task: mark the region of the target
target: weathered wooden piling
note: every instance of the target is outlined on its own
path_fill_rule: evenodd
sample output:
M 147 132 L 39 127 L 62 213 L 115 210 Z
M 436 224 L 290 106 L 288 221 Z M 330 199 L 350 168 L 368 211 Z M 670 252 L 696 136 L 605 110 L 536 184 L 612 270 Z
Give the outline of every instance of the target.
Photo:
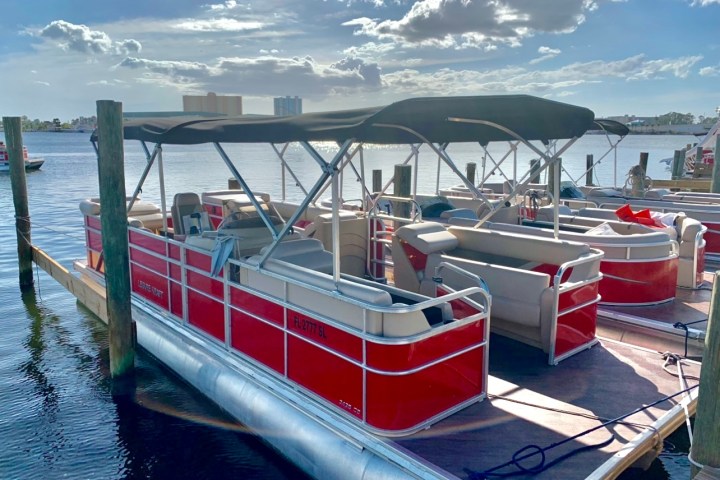
M 695 151 L 695 167 L 697 171 L 701 170 L 696 166 L 704 164 L 703 163 L 703 147 L 698 145 L 699 146 L 694 147 Z
M 541 164 L 540 159 L 530 159 L 530 183 L 540 183 L 540 174 L 539 172 Z
M 649 156 L 649 152 L 641 152 L 640 154 L 639 165 L 642 169 L 643 173 L 643 175 L 647 175 L 647 168 Z
M 674 181 L 682 178 L 684 171 L 685 150 L 675 150 L 673 160 L 671 172 L 671 177 Z
M 561 179 L 562 165 L 562 158 L 557 158 L 548 168 L 548 183 L 547 187 L 549 192 L 556 198 L 559 194 L 559 187 Z
M 110 369 L 112 377 L 119 377 L 131 372 L 134 366 L 135 346 L 135 338 L 131 312 L 127 220 L 125 192 L 122 103 L 101 99 L 97 104 L 98 132 L 98 167 L 101 213 L 102 241 L 105 270 L 110 356 Z
M 720 271 L 716 271 L 714 277 L 712 297 L 703 353 L 701 374 L 692 445 L 690 455 L 695 463 L 716 469 L 720 469 L 720 403 L 717 399 L 720 399 Z M 698 474 L 698 468 L 693 467 L 692 476 Z
M 411 198 L 412 170 L 411 165 L 399 164 L 394 167 L 394 191 L 393 195 L 397 197 L 402 197 Z M 395 217 L 410 218 L 411 204 L 408 202 L 394 202 L 393 211 Z M 396 224 L 396 228 L 400 227 Z
M 585 186 L 593 186 L 593 178 L 594 162 L 594 158 L 593 154 L 586 154 L 586 181 Z
M 15 220 L 19 273 L 19 282 L 21 290 L 25 290 L 33 286 L 31 227 L 29 212 L 25 165 L 23 153 L 22 132 L 20 117 L 3 117 L 3 121 L 7 150 L 9 157 L 9 166 L 14 207 L 15 211 Z
M 468 162 L 466 165 L 466 176 L 470 183 L 474 185 L 475 183 L 476 168 L 477 166 L 475 162 Z
M 714 156 L 715 160 L 713 164 L 712 173 L 712 177 L 710 191 L 712 193 L 720 193 L 720 134 L 716 138 L 716 142 L 714 148 Z
M 373 193 L 382 191 L 382 170 L 378 169 L 376 169 L 372 171 L 372 191 Z

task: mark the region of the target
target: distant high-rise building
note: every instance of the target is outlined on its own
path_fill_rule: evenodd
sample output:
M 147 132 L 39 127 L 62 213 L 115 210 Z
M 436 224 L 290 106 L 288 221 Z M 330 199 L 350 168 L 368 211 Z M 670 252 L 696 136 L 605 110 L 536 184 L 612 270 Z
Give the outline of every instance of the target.
M 293 97 L 287 96 L 285 97 L 278 97 L 274 98 L 274 115 L 284 116 L 289 115 L 297 115 L 302 113 L 302 99 L 297 96 Z
M 223 114 L 230 116 L 242 115 L 242 96 L 222 96 L 211 92 L 204 96 L 199 96 L 183 95 L 183 112 L 207 112 Z

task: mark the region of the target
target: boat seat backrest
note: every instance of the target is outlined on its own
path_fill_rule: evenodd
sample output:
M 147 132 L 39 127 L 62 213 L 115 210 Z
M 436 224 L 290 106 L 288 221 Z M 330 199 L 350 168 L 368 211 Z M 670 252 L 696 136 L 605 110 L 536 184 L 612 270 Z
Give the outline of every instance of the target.
M 206 191 L 201 193 L 201 200 L 204 205 L 209 200 L 211 204 L 214 197 L 238 196 L 245 195 L 245 192 L 241 189 L 227 189 L 229 190 Z M 253 191 L 252 193 L 256 198 L 261 200 L 266 203 L 270 202 L 270 196 L 268 193 Z
M 458 239 L 444 227 L 441 224 L 433 222 L 423 222 L 403 226 L 396 231 L 396 236 L 424 254 L 428 254 L 440 251 L 452 250 L 458 246 Z
M 436 285 L 432 278 L 436 267 L 442 262 L 450 263 L 483 278 L 488 285 L 492 298 L 492 316 L 529 326 L 539 327 L 541 319 L 541 301 L 544 290 L 550 286 L 550 278 L 548 274 L 525 270 L 447 255 L 439 253 L 429 255 L 420 293 L 430 296 L 434 291 Z M 467 277 L 450 270 L 442 270 L 443 283 L 457 290 L 477 286 Z M 474 299 L 480 301 L 480 297 Z
M 134 214 L 130 217 L 128 217 L 128 221 L 129 225 L 134 226 L 138 226 L 139 223 L 139 228 L 144 228 L 157 231 L 163 229 L 163 221 L 164 215 L 161 213 L 154 213 L 152 214 L 136 215 Z
M 448 231 L 458 239 L 458 247 L 465 253 L 476 252 L 475 258 L 481 260 L 483 255 L 500 258 L 509 258 L 531 262 L 547 263 L 558 265 L 577 259 L 590 252 L 590 248 L 587 244 L 551 239 L 493 231 L 486 229 L 479 229 L 457 226 L 449 226 Z
M 392 240 L 392 247 L 394 266 L 394 276 L 396 286 L 414 292 L 420 292 L 420 283 L 424 276 L 424 270 L 413 264 L 415 254 L 411 251 L 406 251 L 405 245 L 408 245 L 421 254 L 426 255 L 438 252 L 451 251 L 457 247 L 458 243 L 457 238 L 446 230 L 441 224 L 433 222 L 424 222 L 406 225 L 396 230 Z
M 491 221 L 507 223 L 517 223 L 520 217 L 520 205 L 510 205 L 508 206 L 504 205 L 499 201 L 491 201 L 495 209 L 491 215 L 487 220 Z M 489 211 L 489 206 L 484 203 L 478 207 L 476 211 L 478 218 L 483 218 Z
M 280 242 L 270 256 L 273 259 L 280 260 L 312 270 L 329 274 L 332 273 L 333 264 L 332 261 L 332 253 L 324 249 L 323 244 L 319 240 L 306 238 Z M 269 247 L 264 247 L 260 252 L 262 255 Z
M 538 208 L 535 214 L 535 219 L 539 221 L 554 222 L 554 205 L 549 205 L 547 206 L 543 206 Z M 558 211 L 559 215 L 572 215 L 572 210 L 566 205 L 558 205 Z
M 307 222 L 312 222 L 318 215 L 323 214 L 332 213 L 332 209 L 316 205 L 309 205 L 301 214 L 298 219 L 298 221 Z M 271 204 L 282 217 L 287 221 L 297 210 L 299 205 L 296 203 L 277 201 L 272 201 Z
M 578 210 L 577 215 L 583 217 L 587 217 L 604 219 L 609 220 L 617 220 L 619 219 L 617 215 L 614 210 L 610 209 L 596 208 L 583 208 Z
M 269 278 L 261 272 L 245 269 L 240 281 L 250 287 L 261 289 L 274 296 L 283 298 L 293 306 L 345 324 L 358 330 L 362 330 L 365 323 L 366 332 L 374 335 L 392 337 L 408 336 L 424 332 L 431 328 L 422 311 L 404 312 L 380 312 L 347 300 L 353 300 L 364 303 L 371 307 L 392 307 L 393 303 L 390 293 L 380 288 L 343 279 L 336 284 L 331 276 L 280 260 L 272 258 L 265 263 L 265 270 L 293 280 L 286 283 L 278 279 Z
M 183 217 L 195 213 L 199 213 L 203 211 L 200 197 L 195 193 L 189 192 L 175 194 L 171 210 L 173 222 L 173 226 L 175 234 L 185 234 L 183 222 Z
M 691 257 L 694 255 L 696 246 L 695 243 L 697 236 L 704 228 L 701 222 L 683 215 L 678 215 L 677 219 L 680 243 L 680 257 Z
M 161 209 L 155 203 L 140 200 L 136 200 L 127 215 L 135 218 L 154 215 L 161 215 L 162 213 Z M 101 213 L 101 206 L 99 198 L 92 198 L 82 200 L 79 205 L 80 210 L 84 215 L 95 216 L 99 216 Z
M 672 253 L 672 246 L 669 235 L 663 231 L 658 231 L 642 225 L 623 222 L 607 222 L 600 223 L 607 225 L 615 234 L 606 235 L 574 232 L 559 230 L 559 239 L 585 243 L 604 252 L 604 259 L 619 259 L 624 260 L 629 259 L 639 259 L 666 258 Z M 514 225 L 497 223 L 486 223 L 485 227 L 492 230 L 507 232 L 511 232 L 548 238 L 554 238 L 554 231 L 549 228 L 540 228 L 529 226 Z M 628 246 L 631 247 L 628 255 Z
M 696 288 L 702 283 L 703 279 L 702 273 L 705 266 L 704 257 L 701 253 L 706 246 L 706 242 L 701 234 L 705 229 L 701 222 L 695 219 L 682 215 L 678 215 L 676 219 L 677 226 L 679 233 L 679 253 L 678 276 L 678 286 L 690 288 Z M 700 233 L 699 243 L 697 237 Z
M 339 218 L 340 262 L 340 272 L 355 276 L 363 277 L 366 272 L 368 233 L 368 220 L 348 211 L 340 211 L 338 214 Z M 320 241 L 326 250 L 333 252 L 332 229 L 332 213 L 325 213 L 317 216 L 314 220 L 312 225 L 305 229 L 305 233 Z
M 675 218 L 679 229 L 679 236 L 682 242 L 690 242 L 694 241 L 698 233 L 704 229 L 702 223 L 695 219 L 688 217 L 684 215 L 679 215 Z
M 527 191 L 531 190 L 546 191 L 547 189 L 547 184 L 534 183 L 530 183 L 524 186 L 519 186 L 515 193 L 520 195 L 524 195 Z M 511 193 L 513 188 L 515 187 L 516 183 L 512 181 L 507 180 L 502 183 L 502 193 L 507 195 L 507 194 Z

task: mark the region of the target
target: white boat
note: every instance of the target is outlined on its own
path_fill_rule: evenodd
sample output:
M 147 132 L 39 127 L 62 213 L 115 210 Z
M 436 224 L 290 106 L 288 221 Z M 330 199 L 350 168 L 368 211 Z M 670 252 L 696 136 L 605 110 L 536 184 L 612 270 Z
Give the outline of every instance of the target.
M 353 167 L 365 143 L 428 145 L 449 161 L 441 145 L 451 142 L 486 143 L 495 139 L 566 139 L 569 146 L 593 123 L 591 110 L 527 96 L 417 98 L 382 107 L 284 117 L 261 116 L 194 120 L 142 119 L 123 123 L 124 139 L 156 144 L 128 204 L 128 233 L 133 315 L 141 345 L 309 474 L 318 478 L 452 478 L 493 468 L 511 457 L 526 459 L 523 445 L 565 438 L 562 442 L 584 460 L 533 467 L 536 478 L 611 478 L 652 446 L 696 399 L 693 388 L 678 390 L 676 377 L 663 375 L 663 361 L 648 350 L 595 337 L 602 252 L 585 243 L 403 219 L 392 232 L 382 216 L 363 210 L 341 209 L 339 171 Z M 165 199 L 163 180 L 163 145 L 212 143 L 242 190 L 220 190 L 213 184 L 202 192 L 177 192 Z M 270 142 L 282 170 L 283 195 L 279 200 L 252 190 L 243 171 L 270 163 L 265 158 L 237 167 L 222 144 Z M 96 198 L 81 202 L 88 253 L 75 267 L 89 283 L 104 287 L 100 205 Z M 297 180 L 282 144 L 300 142 L 318 168 L 318 177 L 297 206 L 285 200 L 285 179 Z M 158 165 L 162 194 L 159 207 L 136 199 L 152 166 Z M 605 427 L 591 412 L 636 423 L 613 423 L 617 436 L 596 435 Z M 314 203 L 326 187 L 333 193 L 329 208 Z M 313 142 L 339 145 L 333 152 L 322 155 Z M 681 406 L 657 402 L 659 397 L 677 398 L 687 395 Z M 642 433 L 637 425 L 649 416 L 660 419 Z M 481 126 L 447 120 L 451 117 L 482 120 Z M 697 372 L 697 363 L 682 361 L 689 371 Z M 361 181 L 361 198 L 373 196 Z M 391 246 L 394 266 L 384 255 Z M 560 421 L 559 409 L 573 411 Z M 613 391 L 621 401 L 607 402 Z M 561 362 L 569 367 L 548 368 Z
M 27 149 L 24 145 L 23 147 L 23 154 L 26 170 L 37 170 L 43 165 L 44 159 L 36 157 L 29 157 Z M 7 172 L 10 170 L 9 155 L 7 148 L 4 142 L 0 141 L 0 172 Z

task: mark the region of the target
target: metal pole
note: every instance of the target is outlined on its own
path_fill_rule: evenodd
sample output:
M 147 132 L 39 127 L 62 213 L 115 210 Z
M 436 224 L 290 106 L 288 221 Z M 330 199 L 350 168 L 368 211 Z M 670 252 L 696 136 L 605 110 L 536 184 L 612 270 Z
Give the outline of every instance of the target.
M 716 141 L 714 151 L 714 160 L 712 172 L 712 178 L 710 192 L 713 193 L 720 193 L 720 135 L 716 136 Z
M 562 168 L 562 159 L 560 158 L 555 159 L 551 169 L 548 170 L 548 174 L 552 173 L 553 206 L 554 228 L 554 237 L 557 241 L 559 237 L 559 212 L 560 180 Z M 551 184 L 548 181 L 548 186 Z
M 97 104 L 98 132 L 98 169 L 101 211 L 102 244 L 105 261 L 105 273 L 110 355 L 110 372 L 112 377 L 119 377 L 133 372 L 135 352 L 135 338 L 131 312 L 127 219 L 125 193 L 122 103 L 101 99 Z
M 9 160 L 9 165 L 14 206 L 19 273 L 19 282 L 21 290 L 27 290 L 33 286 L 32 258 L 31 229 L 28 202 L 28 197 L 26 180 L 20 117 L 3 117 L 3 122 Z

